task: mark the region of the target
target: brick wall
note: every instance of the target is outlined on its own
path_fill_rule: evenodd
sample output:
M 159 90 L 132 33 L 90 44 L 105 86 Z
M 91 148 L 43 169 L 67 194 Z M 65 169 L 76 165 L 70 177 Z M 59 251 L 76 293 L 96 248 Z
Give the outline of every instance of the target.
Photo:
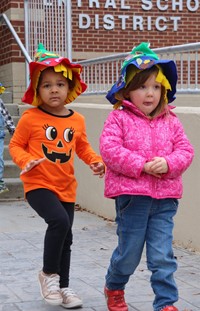
M 5 25 L 0 24 L 0 56 L 1 54 L 0 62 L 0 66 L 3 65 L 14 62 L 24 62 L 24 58 L 19 48 L 7 26 Z M 9 12 L 8 16 L 12 14 L 10 13 L 11 11 L 15 12 L 18 9 L 23 9 L 23 5 L 24 1 L 22 0 L 1 0 L 0 5 L 0 13 L 1 13 Z M 11 15 L 11 20 L 12 25 L 20 38 L 24 44 L 24 22 L 20 20 L 14 19 L 16 20 L 13 20 Z
M 200 9 L 200 4 L 198 0 L 194 1 L 175 0 L 169 1 L 151 1 L 143 0 L 139 1 L 125 0 L 72 0 L 72 51 L 78 53 L 90 52 L 103 53 L 115 53 L 126 52 L 132 49 L 132 47 L 143 41 L 150 41 L 152 48 L 190 43 L 199 41 L 199 31 L 200 21 L 199 17 Z M 23 62 L 24 58 L 7 27 L 0 24 L 0 52 L 1 54 L 0 65 L 12 62 Z M 12 11 L 14 12 L 18 9 L 23 9 L 24 0 L 0 0 L 0 13 Z M 14 18 L 11 14 L 11 23 L 24 44 L 24 22 L 20 19 Z
M 200 5 L 199 1 L 187 1 L 183 0 L 175 1 L 135 1 L 131 0 L 121 1 L 105 1 L 107 0 L 95 1 L 83 0 L 81 1 L 72 1 L 72 38 L 74 51 L 87 52 L 94 50 L 97 52 L 105 52 L 114 53 L 126 52 L 132 49 L 133 46 L 138 44 L 143 41 L 150 41 L 152 48 L 198 42 L 200 38 L 198 29 L 200 25 Z M 109 21 L 107 24 L 104 20 L 106 14 Z M 90 27 L 80 29 L 80 21 L 83 27 L 89 26 Z M 84 14 L 81 19 L 80 14 Z M 109 27 L 113 29 L 104 29 Z M 96 21 L 96 30 L 95 27 L 95 19 Z
M 152 48 L 191 43 L 200 41 L 199 34 L 200 18 L 200 0 L 173 0 L 169 1 L 159 0 L 152 1 L 146 0 L 135 1 L 131 0 L 71 0 L 72 8 L 72 56 L 73 60 L 79 60 L 87 58 L 92 58 L 105 55 L 130 51 L 133 47 L 143 41 L 149 41 Z M 25 60 L 23 55 L 7 27 L 0 23 L 0 64 L 1 68 L 0 73 L 0 81 L 13 92 L 16 101 L 20 101 L 21 95 L 24 91 L 25 87 Z M 24 0 L 0 0 L 0 13 L 6 13 L 22 42 L 24 43 Z M 33 29 L 34 34 L 37 33 L 37 29 Z M 187 77 L 187 71 L 183 74 Z M 54 2 L 58 0 L 51 0 Z

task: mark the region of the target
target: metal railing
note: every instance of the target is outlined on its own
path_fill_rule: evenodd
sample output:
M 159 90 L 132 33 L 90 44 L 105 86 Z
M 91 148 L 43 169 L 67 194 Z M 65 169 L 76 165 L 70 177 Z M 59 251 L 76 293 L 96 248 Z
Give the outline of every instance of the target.
M 26 17 L 25 22 L 25 27 L 27 35 L 26 47 L 32 58 L 35 50 L 39 42 L 41 42 L 45 45 L 47 49 L 55 52 L 71 59 L 71 31 L 71 0 L 25 0 L 25 13 Z M 170 47 L 154 49 L 161 58 L 170 58 L 175 60 L 178 70 L 178 92 L 200 93 L 200 74 L 198 70 L 199 64 L 200 42 L 192 44 L 180 45 Z M 83 67 L 83 80 L 89 85 L 84 95 L 95 94 L 105 94 L 117 79 L 123 61 L 128 53 L 124 53 L 80 62 Z
M 49 51 L 53 51 L 67 58 L 71 59 L 71 53 L 72 41 L 71 37 L 72 33 L 71 28 L 71 0 L 24 0 L 25 23 L 26 43 L 26 48 L 32 58 L 33 58 L 35 50 L 36 50 L 39 42 L 42 42 Z
M 172 59 L 176 62 L 178 70 L 178 78 L 177 93 L 191 93 L 200 94 L 200 72 L 199 67 L 200 61 L 199 57 L 200 51 L 200 42 L 188 44 L 154 49 L 153 50 L 157 53 L 161 59 L 163 58 Z M 88 86 L 88 87 L 84 95 L 92 95 L 105 94 L 119 77 L 119 73 L 123 62 L 125 58 L 129 53 L 116 54 L 109 56 L 92 59 L 78 62 L 83 66 L 82 78 Z M 5 14 L 0 14 L 0 22 L 6 24 L 20 48 L 26 60 L 26 83 L 28 86 L 29 80 L 28 63 L 32 60 L 27 50 L 24 46 L 9 20 Z M 55 45 L 54 51 L 61 55 L 65 56 L 57 50 Z M 63 1 L 60 2 L 63 6 Z M 49 37 L 50 33 L 46 36 Z
M 178 78 L 177 93 L 200 93 L 200 71 L 199 69 L 200 61 L 199 57 L 200 53 L 200 42 L 196 43 L 160 48 L 152 49 L 157 53 L 161 59 L 172 59 L 176 62 L 178 71 Z M 124 60 L 129 53 L 116 54 L 109 56 L 92 59 L 78 62 L 83 66 L 83 79 L 88 86 L 85 95 L 101 94 L 105 94 L 116 81 L 118 80 L 121 67 Z

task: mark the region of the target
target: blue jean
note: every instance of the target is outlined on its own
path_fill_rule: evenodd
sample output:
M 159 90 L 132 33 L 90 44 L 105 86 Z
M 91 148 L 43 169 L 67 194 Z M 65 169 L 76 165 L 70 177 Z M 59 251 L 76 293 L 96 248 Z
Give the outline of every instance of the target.
M 177 212 L 178 200 L 170 198 L 166 199 L 156 199 L 146 196 L 140 196 L 122 195 L 116 198 L 116 217 L 118 241 L 118 245 L 112 255 L 106 278 L 106 287 L 111 290 L 124 289 L 130 277 L 134 272 L 140 262 L 145 242 L 146 248 L 147 268 L 152 272 L 150 281 L 155 297 L 153 304 L 154 311 L 159 311 L 165 306 L 173 305 L 178 299 L 178 292 L 176 284 L 174 280 L 173 274 L 177 269 L 177 264 L 174 257 L 172 244 L 173 240 L 172 232 L 174 225 L 173 218 Z
M 2 181 L 4 172 L 4 162 L 3 158 L 4 148 L 4 138 L 0 138 L 0 181 Z

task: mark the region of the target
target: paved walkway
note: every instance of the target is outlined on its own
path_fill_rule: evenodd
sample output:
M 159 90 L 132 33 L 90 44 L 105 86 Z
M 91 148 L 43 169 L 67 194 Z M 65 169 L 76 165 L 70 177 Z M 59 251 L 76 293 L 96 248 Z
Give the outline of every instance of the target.
M 0 307 L 0 311 L 54 311 L 65 310 L 61 307 L 53 307 L 45 303 L 40 296 L 37 280 L 37 272 L 41 269 L 44 231 L 45 231 L 45 224 L 25 202 L 0 202 Z M 86 212 L 76 211 L 74 227 L 74 241 L 72 254 L 71 277 L 71 287 L 78 292 L 83 299 L 84 303 L 83 311 L 107 311 L 103 295 L 104 279 L 110 256 L 115 245 L 116 245 L 115 224 L 104 220 L 96 216 Z M 180 293 L 180 299 L 177 305 L 180 311 L 193 311 L 200 310 L 200 254 L 196 254 L 176 247 L 175 252 L 179 265 L 179 269 L 176 274 L 176 280 L 178 284 Z M 152 305 L 153 295 L 150 287 L 149 280 L 150 275 L 146 267 L 144 255 L 141 262 L 135 274 L 131 279 L 126 289 L 126 297 L 129 307 L 129 311 L 152 311 Z

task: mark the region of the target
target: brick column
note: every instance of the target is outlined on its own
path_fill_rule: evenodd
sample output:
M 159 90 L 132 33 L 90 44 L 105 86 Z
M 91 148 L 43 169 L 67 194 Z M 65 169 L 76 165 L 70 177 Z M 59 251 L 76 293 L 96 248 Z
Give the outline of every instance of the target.
M 0 80 L 6 88 L 7 91 L 11 91 L 13 94 L 13 102 L 17 103 L 21 103 L 21 96 L 25 89 L 25 59 L 21 51 L 7 26 L 0 24 L 0 56 Z M 1 0 L 0 7 L 0 13 L 5 13 L 24 45 L 24 0 Z

